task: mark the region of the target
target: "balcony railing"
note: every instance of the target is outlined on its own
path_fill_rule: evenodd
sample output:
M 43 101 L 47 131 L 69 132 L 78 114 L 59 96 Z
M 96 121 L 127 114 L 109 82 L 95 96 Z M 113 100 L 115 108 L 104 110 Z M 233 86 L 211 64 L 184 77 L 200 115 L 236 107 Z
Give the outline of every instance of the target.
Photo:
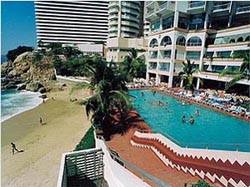
M 237 8 L 236 13 L 236 14 L 249 13 L 250 11 L 250 6 L 244 6 L 246 7 L 241 7 Z
M 168 7 L 168 2 L 167 1 L 162 3 L 161 3 L 159 7 L 159 10 L 163 9 Z
M 102 149 L 98 148 L 93 148 L 95 149 L 91 149 L 80 151 L 78 151 L 70 153 L 66 153 L 62 156 L 60 172 L 58 178 L 57 187 L 78 186 L 85 184 L 87 187 L 87 183 L 93 183 L 91 184 L 100 183 L 100 181 L 104 180 L 104 170 L 103 157 L 103 153 Z
M 228 3 L 226 4 L 214 5 L 213 10 L 214 11 L 216 11 L 228 9 L 230 8 L 230 4 L 232 3 Z
M 148 9 L 147 13 L 147 17 L 148 16 L 154 13 L 154 9 Z
M 190 8 L 194 8 L 201 7 L 205 5 L 205 1 L 200 1 L 202 2 L 190 2 L 189 7 Z

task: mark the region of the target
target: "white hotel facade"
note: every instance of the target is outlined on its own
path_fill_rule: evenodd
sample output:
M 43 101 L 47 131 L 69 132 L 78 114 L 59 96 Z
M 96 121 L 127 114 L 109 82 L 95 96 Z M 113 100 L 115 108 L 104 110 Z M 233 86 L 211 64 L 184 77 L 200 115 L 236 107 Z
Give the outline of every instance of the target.
M 44 43 L 48 43 L 57 42 L 65 44 L 75 44 L 88 43 L 105 42 L 108 37 L 108 9 L 109 1 L 45 1 L 39 0 L 35 2 L 35 15 L 36 19 L 37 41 L 41 40 Z
M 146 20 L 150 23 L 150 32 L 148 36 L 147 74 L 145 79 L 149 80 L 152 77 L 156 79 L 156 84 L 163 82 L 168 83 L 168 87 L 179 86 L 177 81 L 178 74 L 182 69 L 182 62 L 189 58 L 194 65 L 199 71 L 193 75 L 197 78 L 196 88 L 200 88 L 200 79 L 203 79 L 204 85 L 215 84 L 223 84 L 233 78 L 229 76 L 220 77 L 219 73 L 225 68 L 238 69 L 242 63 L 242 59 L 233 59 L 232 54 L 236 51 L 245 50 L 250 51 L 250 1 L 221 1 L 223 2 L 215 1 L 145 1 L 146 10 L 145 15 Z M 242 80 L 239 83 L 249 87 L 250 81 Z

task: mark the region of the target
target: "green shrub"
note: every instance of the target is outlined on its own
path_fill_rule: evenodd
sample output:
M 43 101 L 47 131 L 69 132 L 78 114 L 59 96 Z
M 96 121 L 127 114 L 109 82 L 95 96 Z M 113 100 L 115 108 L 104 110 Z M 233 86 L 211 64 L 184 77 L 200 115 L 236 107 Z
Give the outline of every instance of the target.
M 94 128 L 91 126 L 87 132 L 76 147 L 74 151 L 77 151 L 86 149 L 95 148 L 95 140 L 94 135 L 93 131 L 94 133 Z
M 192 187 L 210 187 L 210 185 L 206 182 L 203 180 L 199 180 L 197 183 L 192 185 Z

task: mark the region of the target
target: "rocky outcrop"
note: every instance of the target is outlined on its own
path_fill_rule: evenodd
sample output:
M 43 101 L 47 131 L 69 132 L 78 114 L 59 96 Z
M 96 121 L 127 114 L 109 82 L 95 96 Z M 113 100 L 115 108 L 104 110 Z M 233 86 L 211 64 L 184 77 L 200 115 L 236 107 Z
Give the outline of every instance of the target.
M 17 57 L 15 61 L 11 63 L 12 62 L 8 62 L 1 65 L 1 89 L 10 89 L 17 88 L 20 90 L 25 89 L 31 91 L 44 93 L 50 90 L 48 82 L 52 80 L 56 80 L 56 77 L 52 62 L 52 58 L 47 57 L 43 57 L 42 60 L 37 63 L 33 63 L 34 61 L 34 52 L 25 52 Z

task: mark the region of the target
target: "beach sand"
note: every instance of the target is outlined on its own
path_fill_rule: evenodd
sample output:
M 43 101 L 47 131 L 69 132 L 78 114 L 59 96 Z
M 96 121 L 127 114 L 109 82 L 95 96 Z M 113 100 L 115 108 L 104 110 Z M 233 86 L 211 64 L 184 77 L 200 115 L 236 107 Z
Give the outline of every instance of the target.
M 76 92 L 72 95 L 69 95 L 70 85 L 62 91 L 55 91 L 48 93 L 48 100 L 37 107 L 13 117 L 5 121 L 1 125 L 1 142 L 2 154 L 1 159 L 2 187 L 52 187 L 56 186 L 60 165 L 62 153 L 73 151 L 75 147 L 90 127 L 90 123 L 86 116 L 84 107 L 74 102 L 70 102 L 70 97 L 83 98 L 89 96 L 89 92 L 81 90 Z M 17 149 L 22 149 L 25 151 L 12 155 L 11 142 L 16 144 Z M 39 119 L 40 115 L 43 119 L 43 125 L 39 124 Z M 56 98 L 52 101 L 52 97 Z

